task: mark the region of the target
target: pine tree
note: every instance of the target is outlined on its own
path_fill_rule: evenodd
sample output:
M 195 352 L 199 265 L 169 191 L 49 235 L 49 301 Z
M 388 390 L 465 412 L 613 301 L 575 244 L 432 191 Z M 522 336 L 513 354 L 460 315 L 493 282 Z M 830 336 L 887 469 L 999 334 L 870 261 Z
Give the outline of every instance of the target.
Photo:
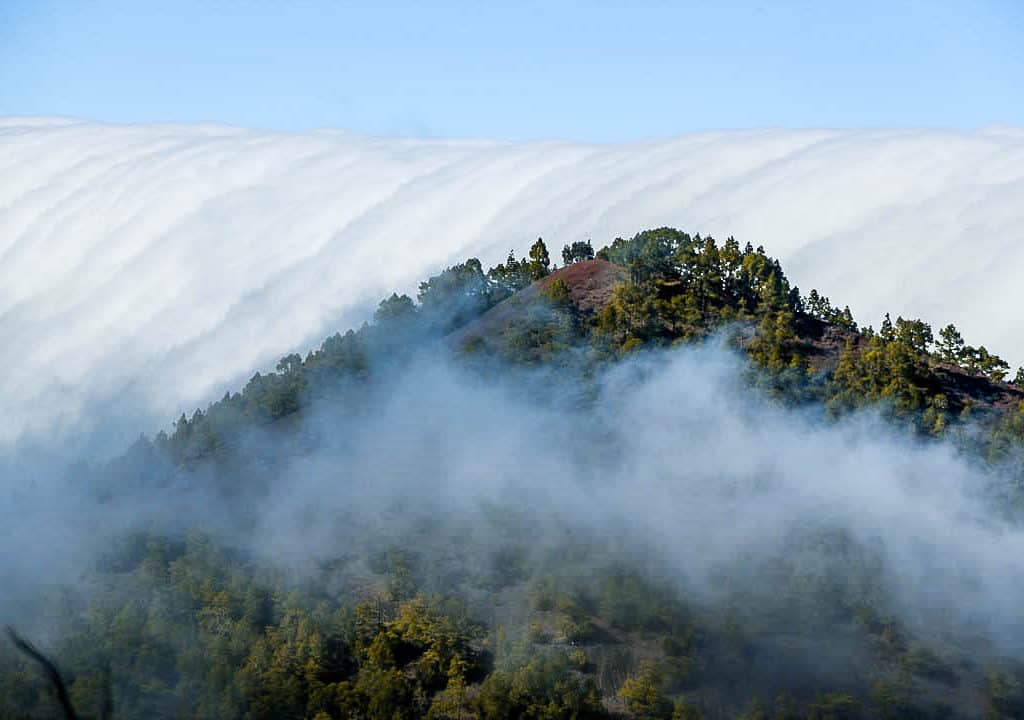
M 848 305 L 844 307 L 842 312 L 838 317 L 838 324 L 845 328 L 854 332 L 858 332 L 858 327 L 856 322 Z
M 531 280 L 537 280 L 542 278 L 550 273 L 550 257 L 545 244 L 541 238 L 539 238 L 531 247 L 529 253 L 528 272 Z
M 932 328 L 921 320 L 908 320 L 898 317 L 895 326 L 895 334 L 898 340 L 920 353 L 926 353 L 929 345 L 933 342 Z
M 569 245 L 564 246 L 562 252 L 563 264 L 567 266 L 574 263 L 594 259 L 594 252 L 590 239 L 586 241 L 576 241 Z
M 965 344 L 961 335 L 952 323 L 939 330 L 939 335 L 938 350 L 940 358 L 945 362 L 952 364 L 959 364 L 963 358 Z
M 976 369 L 993 382 L 1002 382 L 1009 369 L 1009 364 L 1004 360 L 998 356 L 989 352 L 984 346 L 980 346 L 976 352 Z
M 886 313 L 882 322 L 879 335 L 884 342 L 890 342 L 894 340 L 896 336 L 893 324 L 890 317 L 889 313 Z

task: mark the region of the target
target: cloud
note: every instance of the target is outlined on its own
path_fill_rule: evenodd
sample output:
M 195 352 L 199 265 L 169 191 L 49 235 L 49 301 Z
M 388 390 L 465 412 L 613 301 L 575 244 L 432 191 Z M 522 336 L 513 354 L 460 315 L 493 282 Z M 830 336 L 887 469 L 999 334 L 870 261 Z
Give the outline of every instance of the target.
M 116 126 L 61 120 L 8 118 L 0 121 L 0 338 L 0 392 L 6 412 L 0 444 L 86 428 L 102 416 L 115 448 L 127 437 L 214 398 L 292 349 L 303 349 L 367 316 L 373 303 L 393 288 L 413 292 L 416 280 L 472 253 L 491 264 L 540 235 L 553 247 L 591 236 L 597 245 L 650 226 L 669 225 L 767 246 L 805 291 L 816 286 L 868 324 L 887 311 L 960 326 L 969 343 L 981 343 L 1017 364 L 1024 362 L 1020 314 L 1024 243 L 1024 133 L 1015 127 L 963 132 L 919 130 L 783 130 L 706 132 L 663 141 L 616 145 L 393 139 L 370 138 L 339 132 L 284 134 L 214 126 Z

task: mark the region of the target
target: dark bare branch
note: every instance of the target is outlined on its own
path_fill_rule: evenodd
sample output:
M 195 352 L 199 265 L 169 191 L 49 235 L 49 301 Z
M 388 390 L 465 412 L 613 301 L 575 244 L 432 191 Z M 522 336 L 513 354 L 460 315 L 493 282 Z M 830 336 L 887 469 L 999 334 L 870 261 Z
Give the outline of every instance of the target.
M 17 634 L 13 628 L 8 627 L 7 632 L 13 643 L 18 649 L 40 665 L 53 687 L 59 702 L 63 710 L 66 720 L 80 720 L 76 713 L 70 700 L 66 685 L 57 667 L 37 649 Z

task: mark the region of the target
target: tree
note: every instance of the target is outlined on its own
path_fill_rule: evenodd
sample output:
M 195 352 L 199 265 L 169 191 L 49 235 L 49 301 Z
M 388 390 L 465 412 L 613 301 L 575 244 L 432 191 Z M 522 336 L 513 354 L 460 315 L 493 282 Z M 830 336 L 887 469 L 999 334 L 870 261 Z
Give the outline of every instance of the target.
M 294 353 L 281 358 L 276 367 L 277 372 L 282 373 L 291 373 L 300 371 L 302 368 L 302 359 L 300 355 Z
M 785 311 L 766 314 L 759 326 L 756 336 L 751 342 L 748 349 L 751 358 L 762 366 L 771 370 L 779 370 L 799 365 L 799 356 L 795 351 L 797 338 L 793 325 L 793 315 Z
M 528 260 L 518 261 L 513 250 L 510 251 L 505 263 L 495 266 L 489 270 L 487 276 L 492 288 L 492 302 L 499 302 L 514 293 L 530 284 L 531 280 Z
M 666 718 L 670 715 L 672 708 L 670 703 L 661 693 L 662 678 L 655 668 L 649 664 L 642 667 L 638 673 L 624 682 L 618 693 L 619 697 L 623 699 L 630 714 L 643 720 L 657 720 Z
M 554 278 L 544 290 L 544 294 L 554 307 L 560 309 L 568 310 L 572 308 L 572 300 L 570 288 L 566 282 L 561 278 Z
M 380 325 L 404 324 L 413 320 L 416 315 L 416 308 L 411 298 L 404 294 L 400 296 L 393 292 L 390 297 L 382 300 L 374 314 L 374 320 Z
M 1019 387 L 1024 387 L 1024 366 L 1018 368 L 1016 374 L 1012 382 Z
M 529 255 L 528 272 L 531 280 L 537 280 L 542 278 L 549 274 L 550 270 L 550 259 L 548 251 L 542 238 L 538 238 L 536 242 L 530 247 Z
M 1009 370 L 1009 364 L 997 355 L 991 354 L 984 346 L 980 346 L 976 349 L 968 347 L 964 353 L 968 355 L 969 369 L 973 372 L 979 372 L 993 382 L 1001 382 Z
M 896 337 L 894 327 L 890 317 L 889 313 L 886 313 L 882 322 L 879 334 L 881 338 L 884 342 L 892 342 Z
M 656 305 L 652 296 L 634 283 L 621 283 L 613 289 L 611 297 L 596 317 L 594 331 L 596 337 L 611 341 L 616 344 L 621 344 L 633 339 L 647 341 L 658 334 L 660 327 Z
M 433 327 L 442 332 L 447 332 L 464 324 L 487 310 L 492 303 L 490 288 L 479 260 L 471 257 L 463 263 L 450 267 L 420 284 L 418 296 L 421 310 Z
M 589 239 L 586 241 L 576 241 L 569 245 L 564 246 L 562 251 L 563 265 L 569 265 L 578 262 L 594 259 L 594 250 Z
M 704 720 L 704 715 L 697 707 L 685 700 L 685 698 L 679 698 L 674 705 L 671 720 Z
M 832 305 L 828 297 L 819 294 L 816 289 L 812 289 L 807 299 L 806 306 L 807 312 L 813 316 L 824 321 L 847 329 L 856 332 L 858 328 L 848 305 L 841 311 Z M 790 303 L 795 310 L 799 300 L 798 292 L 796 297 Z
M 939 393 L 929 399 L 927 406 L 923 414 L 921 423 L 924 431 L 934 436 L 941 436 L 945 431 L 947 424 L 947 413 L 949 405 L 947 396 L 943 393 Z
M 854 332 L 858 332 L 858 326 L 848 305 L 847 304 L 839 315 L 837 322 L 839 325 Z
M 807 311 L 813 316 L 823 320 L 828 321 L 834 311 L 828 297 L 820 295 L 816 289 L 812 289 L 807 299 Z
M 692 241 L 689 235 L 671 228 L 660 228 L 639 233 L 630 240 L 616 238 L 610 246 L 604 248 L 596 254 L 600 258 L 628 268 L 632 282 L 639 284 L 644 284 L 654 280 L 678 277 L 676 267 L 690 251 Z
M 894 330 L 896 339 L 919 353 L 926 353 L 933 340 L 932 330 L 929 325 L 918 319 L 908 321 L 899 316 L 896 321 Z
M 941 359 L 945 362 L 952 364 L 959 364 L 962 359 L 965 343 L 960 333 L 952 323 L 939 330 L 938 352 Z

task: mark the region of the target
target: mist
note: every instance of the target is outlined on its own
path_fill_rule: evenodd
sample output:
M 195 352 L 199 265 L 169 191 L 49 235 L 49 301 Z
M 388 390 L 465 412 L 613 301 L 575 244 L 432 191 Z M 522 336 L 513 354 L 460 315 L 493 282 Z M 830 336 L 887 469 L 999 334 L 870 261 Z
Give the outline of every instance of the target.
M 394 369 L 347 404 L 318 402 L 305 411 L 300 428 L 250 430 L 239 444 L 237 468 L 174 469 L 151 455 L 135 459 L 132 471 L 18 475 L 10 462 L 3 481 L 8 499 L 0 521 L 1 621 L 13 621 L 49 636 L 47 604 L 62 592 L 89 594 L 98 564 L 128 534 L 139 531 L 182 537 L 198 531 L 254 557 L 296 585 L 336 573 L 337 591 L 345 593 L 374 557 L 396 546 L 415 556 L 415 575 L 421 591 L 451 593 L 466 576 L 489 577 L 497 554 L 515 549 L 520 583 L 539 579 L 548 567 L 586 583 L 587 566 L 626 561 L 670 586 L 697 608 L 755 615 L 777 612 L 775 632 L 791 632 L 812 622 L 821 587 L 852 604 L 873 602 L 908 626 L 1024 660 L 1024 632 L 1016 600 L 1024 589 L 1024 529 L 992 510 L 991 487 L 1007 480 L 963 456 L 948 442 L 915 440 L 870 412 L 834 423 L 817 412 L 784 408 L 750 390 L 745 359 L 716 341 L 640 356 L 586 379 L 550 371 L 505 369 L 485 374 L 435 351 Z M 587 552 L 569 571 L 560 556 L 570 544 Z M 494 600 L 486 593 L 466 599 L 482 613 Z M 796 576 L 812 582 L 799 593 L 788 584 Z M 814 645 L 838 653 L 834 636 Z
M 367 415 L 344 421 L 328 410 L 316 416 L 317 432 L 346 438 L 335 447 L 294 459 L 259 512 L 255 535 L 265 557 L 286 558 L 289 566 L 327 558 L 331 550 L 365 537 L 400 536 L 420 520 L 447 539 L 467 531 L 486 548 L 487 510 L 497 508 L 528 529 L 520 539 L 542 554 L 568 532 L 595 544 L 618 548 L 640 564 L 677 579 L 679 588 L 710 607 L 736 600 L 766 602 L 779 589 L 759 584 L 782 562 L 796 562 L 810 575 L 847 574 L 850 559 L 825 542 L 800 555 L 800 541 L 826 534 L 843 535 L 878 572 L 890 609 L 910 625 L 983 637 L 1015 656 L 1023 650 L 1024 631 L 1016 601 L 1024 587 L 1024 531 L 994 514 L 988 492 L 999 480 L 946 443 L 914 441 L 871 412 L 833 424 L 815 412 L 783 409 L 750 391 L 743 359 L 717 343 L 701 347 L 654 354 L 615 368 L 596 380 L 596 397 L 556 375 L 525 373 L 494 382 L 435 359 L 406 370 Z M 428 574 L 441 574 L 441 558 L 431 558 L 423 538 Z
M 0 357 L 6 369 L 0 387 L 7 415 L 0 438 L 5 447 L 66 448 L 65 457 L 112 455 L 137 435 L 236 387 L 256 369 L 271 367 L 277 358 L 367 317 L 374 303 L 395 289 L 412 292 L 418 280 L 467 255 L 478 255 L 487 267 L 542 235 L 552 248 L 592 237 L 597 246 L 643 227 L 672 226 L 765 245 L 783 261 L 792 280 L 806 291 L 815 286 L 860 318 L 877 318 L 887 311 L 960 326 L 969 344 L 981 342 L 1016 366 L 1024 362 L 1021 327 L 1004 308 L 1021 303 L 1019 272 L 1024 263 L 1024 133 L 1013 127 L 965 132 L 901 129 L 705 132 L 654 142 L 602 145 L 371 138 L 343 132 L 274 133 L 206 125 L 108 125 L 57 119 L 0 119 Z

